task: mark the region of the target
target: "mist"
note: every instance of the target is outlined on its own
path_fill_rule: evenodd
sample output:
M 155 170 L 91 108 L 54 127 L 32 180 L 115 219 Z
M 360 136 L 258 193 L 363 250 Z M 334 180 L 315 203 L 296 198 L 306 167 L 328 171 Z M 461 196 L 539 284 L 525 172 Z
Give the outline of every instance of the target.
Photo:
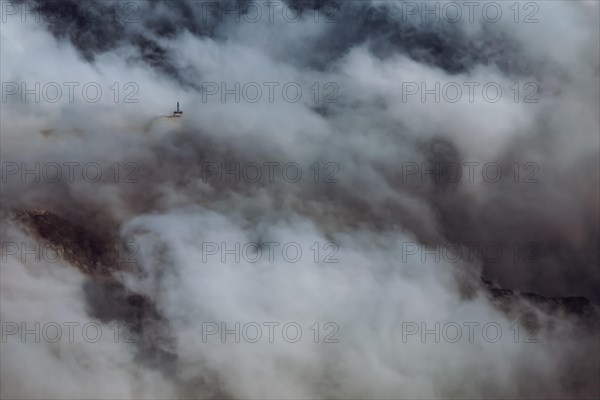
M 472 10 L 460 2 L 434 2 L 428 15 L 422 3 L 395 1 L 284 1 L 274 2 L 127 1 L 117 7 L 103 2 L 2 2 L 1 61 L 2 257 L 0 287 L 2 332 L 1 393 L 2 398 L 595 398 L 600 395 L 599 289 L 600 87 L 599 7 L 597 1 L 514 3 L 481 2 Z M 47 239 L 14 215 L 25 210 L 48 210 L 105 241 L 131 245 L 107 280 L 119 291 L 146 299 L 150 312 L 135 320 L 143 329 L 119 330 L 131 320 L 107 294 L 104 282 L 68 258 L 39 256 Z M 53 343 L 54 326 L 36 331 L 35 323 L 61 325 L 62 337 Z M 584 305 L 580 313 L 561 306 L 573 302 Z M 76 323 L 72 341 L 66 323 Z M 184 115 L 172 114 L 178 101 Z

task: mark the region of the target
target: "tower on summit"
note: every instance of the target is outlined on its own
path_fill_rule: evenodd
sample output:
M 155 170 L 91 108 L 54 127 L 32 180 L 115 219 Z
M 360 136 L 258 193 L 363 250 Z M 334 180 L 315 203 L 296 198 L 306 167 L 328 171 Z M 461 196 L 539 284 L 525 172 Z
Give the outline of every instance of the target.
M 173 116 L 176 117 L 181 117 L 183 113 L 183 111 L 180 111 L 180 106 L 178 101 L 177 104 L 177 110 L 173 112 Z

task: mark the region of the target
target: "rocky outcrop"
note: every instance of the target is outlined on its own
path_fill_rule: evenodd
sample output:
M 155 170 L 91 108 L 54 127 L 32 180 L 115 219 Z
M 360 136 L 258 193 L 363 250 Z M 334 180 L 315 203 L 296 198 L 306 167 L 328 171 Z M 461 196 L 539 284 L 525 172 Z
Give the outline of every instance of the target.
M 167 321 L 161 316 L 152 300 L 146 296 L 131 291 L 115 278 L 114 273 L 132 268 L 130 264 L 122 262 L 119 254 L 121 247 L 117 244 L 94 235 L 87 229 L 51 212 L 44 210 L 26 210 L 15 215 L 12 219 L 19 223 L 33 236 L 51 246 L 63 259 L 68 261 L 89 278 L 84 285 L 84 291 L 90 316 L 104 322 L 116 321 L 124 323 L 125 329 L 130 330 L 130 341 L 139 347 L 138 355 L 142 361 L 158 366 L 163 367 L 174 361 L 176 357 L 169 349 L 173 343 L 173 339 L 169 332 Z
M 66 219 L 46 210 L 26 210 L 15 215 L 14 220 L 19 222 L 30 232 L 51 246 L 53 250 L 57 252 L 61 259 L 68 261 L 86 275 L 96 279 L 110 279 L 113 272 L 119 270 L 118 259 L 114 254 L 119 252 L 117 247 L 112 243 L 96 236 L 86 229 L 73 223 Z
M 531 332 L 536 332 L 543 327 L 553 329 L 555 320 L 568 320 L 580 329 L 580 333 L 597 335 L 600 328 L 600 310 L 586 298 L 578 296 L 564 297 L 546 297 L 538 294 L 501 288 L 489 280 L 482 278 L 482 284 L 489 301 L 509 317 L 521 323 Z M 550 316 L 554 321 L 546 319 L 542 316 Z

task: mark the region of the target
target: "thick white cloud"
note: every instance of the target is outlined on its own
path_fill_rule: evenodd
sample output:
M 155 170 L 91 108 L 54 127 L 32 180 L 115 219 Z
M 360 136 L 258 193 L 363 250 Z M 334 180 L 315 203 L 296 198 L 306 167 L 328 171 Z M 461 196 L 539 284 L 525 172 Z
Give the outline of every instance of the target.
M 55 103 L 10 96 L 2 104 L 2 162 L 97 162 L 106 174 L 101 182 L 31 182 L 8 177 L 2 188 L 2 212 L 43 207 L 75 221 L 97 234 L 111 234 L 137 243 L 140 272 L 117 274 L 128 289 L 151 298 L 174 338 L 175 362 L 157 367 L 142 362 L 134 345 L 123 343 L 32 343 L 14 335 L 2 345 L 2 396 L 14 398 L 168 398 L 172 397 L 307 398 L 457 398 L 588 397 L 597 395 L 598 345 L 567 317 L 536 312 L 538 343 L 515 342 L 512 329 L 527 308 L 517 301 L 513 314 L 502 312 L 488 300 L 478 281 L 485 272 L 514 289 L 558 296 L 585 295 L 597 303 L 598 274 L 592 269 L 597 252 L 588 243 L 599 231 L 589 223 L 597 216 L 598 166 L 598 7 L 596 2 L 540 2 L 537 24 L 514 23 L 509 14 L 495 25 L 484 22 L 430 25 L 390 18 L 390 37 L 379 35 L 376 26 L 366 26 L 364 41 L 352 36 L 365 17 L 362 1 L 343 5 L 344 14 L 355 18 L 328 25 L 310 20 L 216 24 L 211 35 L 199 36 L 183 20 L 204 21 L 199 2 L 192 2 L 186 16 L 174 5 L 138 2 L 139 23 L 124 24 L 120 45 L 101 50 L 52 35 L 46 25 L 9 18 L 0 31 L 2 83 L 60 83 L 64 97 Z M 2 322 L 90 321 L 82 275 L 66 263 L 22 262 L 18 256 L 2 254 Z M 405 163 L 426 161 L 431 145 L 447 143 L 442 152 L 453 161 L 538 163 L 540 183 L 531 186 L 461 182 L 444 195 L 433 184 L 402 180 Z M 421 257 L 431 245 L 474 238 L 480 241 L 559 241 L 578 255 L 572 263 L 551 252 L 540 266 L 511 263 L 487 266 L 478 258 L 456 262 Z M 207 162 L 299 163 L 304 173 L 299 183 L 286 182 L 277 168 L 275 183 L 224 182 L 203 179 Z M 426 32 L 441 40 L 448 28 L 456 36 L 456 53 L 472 60 L 458 72 L 439 63 L 415 55 L 434 51 L 435 43 L 411 54 L 411 35 Z M 212 82 L 229 87 L 257 82 L 263 89 L 261 102 L 221 102 L 219 94 L 208 96 L 200 90 Z M 269 261 L 265 247 L 258 262 L 207 253 L 207 243 L 230 247 L 278 241 L 275 260 Z M 404 89 L 413 82 L 431 87 L 456 82 L 464 91 L 460 102 L 421 100 L 420 95 L 405 97 Z M 232 329 L 236 323 L 261 325 L 263 337 L 256 343 L 204 334 L 212 322 Z M 402 338 L 409 323 L 446 326 L 455 321 L 462 329 L 462 338 L 455 343 L 417 334 Z M 336 162 L 338 183 L 315 183 L 310 165 Z M 314 103 L 311 84 L 335 83 L 337 103 Z M 515 102 L 510 86 L 536 82 L 538 103 Z M 139 34 L 166 50 L 157 66 L 138 57 L 151 45 L 135 45 Z M 137 164 L 136 183 L 112 182 L 111 165 Z M 282 100 L 281 86 L 296 81 L 304 92 L 297 104 Z M 491 81 L 503 87 L 503 97 L 495 103 L 484 100 L 480 87 Z M 84 101 L 80 88 L 93 81 L 104 90 L 97 104 Z M 481 326 L 493 322 L 502 328 L 502 338 L 494 344 L 482 337 Z M 304 331 L 296 344 L 283 339 L 281 327 L 293 321 Z M 304 251 L 298 262 L 287 261 L 280 252 L 284 243 L 295 243 Z M 2 243 L 36 240 L 8 224 Z M 402 3 L 373 2 L 371 10 L 395 13 Z M 158 117 L 169 113 L 178 100 L 185 114 L 178 122 Z M 174 35 L 159 35 L 158 24 L 182 23 Z M 137 87 L 136 103 L 122 103 L 129 81 Z M 335 243 L 337 264 L 324 262 L 329 241 Z M 473 102 L 468 101 L 466 82 L 479 82 Z M 64 82 L 79 82 L 71 103 Z M 263 82 L 278 82 L 273 103 Z M 278 322 L 273 343 L 268 342 L 268 322 Z M 472 343 L 467 339 L 469 322 L 479 323 Z M 335 326 L 337 343 L 321 343 Z M 320 343 L 315 343 L 311 326 L 319 322 Z M 407 28 L 402 43 L 394 43 L 393 34 Z M 83 57 L 81 49 L 95 53 L 93 63 Z M 115 81 L 120 89 L 118 104 L 111 89 Z M 313 243 L 321 248 L 316 263 Z M 109 324 L 101 324 L 104 333 L 112 333 Z M 471 54 L 482 47 L 487 54 Z

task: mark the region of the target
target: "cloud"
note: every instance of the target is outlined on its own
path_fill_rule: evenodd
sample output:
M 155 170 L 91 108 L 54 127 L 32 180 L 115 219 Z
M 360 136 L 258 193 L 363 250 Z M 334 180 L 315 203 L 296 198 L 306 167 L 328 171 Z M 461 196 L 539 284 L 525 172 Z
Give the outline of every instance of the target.
M 151 332 L 167 329 L 174 340 L 167 344 L 177 358 L 163 364 L 148 362 L 139 346 L 124 342 L 32 343 L 13 333 L 2 345 L 2 396 L 19 398 L 56 397 L 150 398 L 233 397 L 303 398 L 598 397 L 598 327 L 556 310 L 551 312 L 516 295 L 508 312 L 489 298 L 480 276 L 517 293 L 533 292 L 548 297 L 585 296 L 598 307 L 598 215 L 599 83 L 598 10 L 596 2 L 539 2 L 515 11 L 502 3 L 502 17 L 494 23 L 489 3 L 480 3 L 471 22 L 467 8 L 455 23 L 441 12 L 456 3 L 439 2 L 438 21 L 420 13 L 421 3 L 376 1 L 343 3 L 326 1 L 267 4 L 243 2 L 223 15 L 213 2 L 125 2 L 118 19 L 108 11 L 91 19 L 90 4 L 64 3 L 70 13 L 51 23 L 52 2 L 13 3 L 2 26 L 2 183 L 3 243 L 33 243 L 38 239 L 7 220 L 12 211 L 45 208 L 104 238 L 135 243 L 135 269 L 115 275 L 126 289 L 150 299 L 166 325 L 146 328 Z M 24 260 L 2 245 L 2 328 L 13 322 L 97 322 L 108 337 L 112 334 L 110 321 L 94 321 L 93 305 L 102 303 L 80 272 L 66 264 Z M 184 117 L 164 119 L 178 100 Z M 27 6 L 31 12 L 23 23 L 19 14 Z M 454 343 L 451 339 L 458 325 L 462 336 Z M 168 346 L 157 334 L 156 347 Z

